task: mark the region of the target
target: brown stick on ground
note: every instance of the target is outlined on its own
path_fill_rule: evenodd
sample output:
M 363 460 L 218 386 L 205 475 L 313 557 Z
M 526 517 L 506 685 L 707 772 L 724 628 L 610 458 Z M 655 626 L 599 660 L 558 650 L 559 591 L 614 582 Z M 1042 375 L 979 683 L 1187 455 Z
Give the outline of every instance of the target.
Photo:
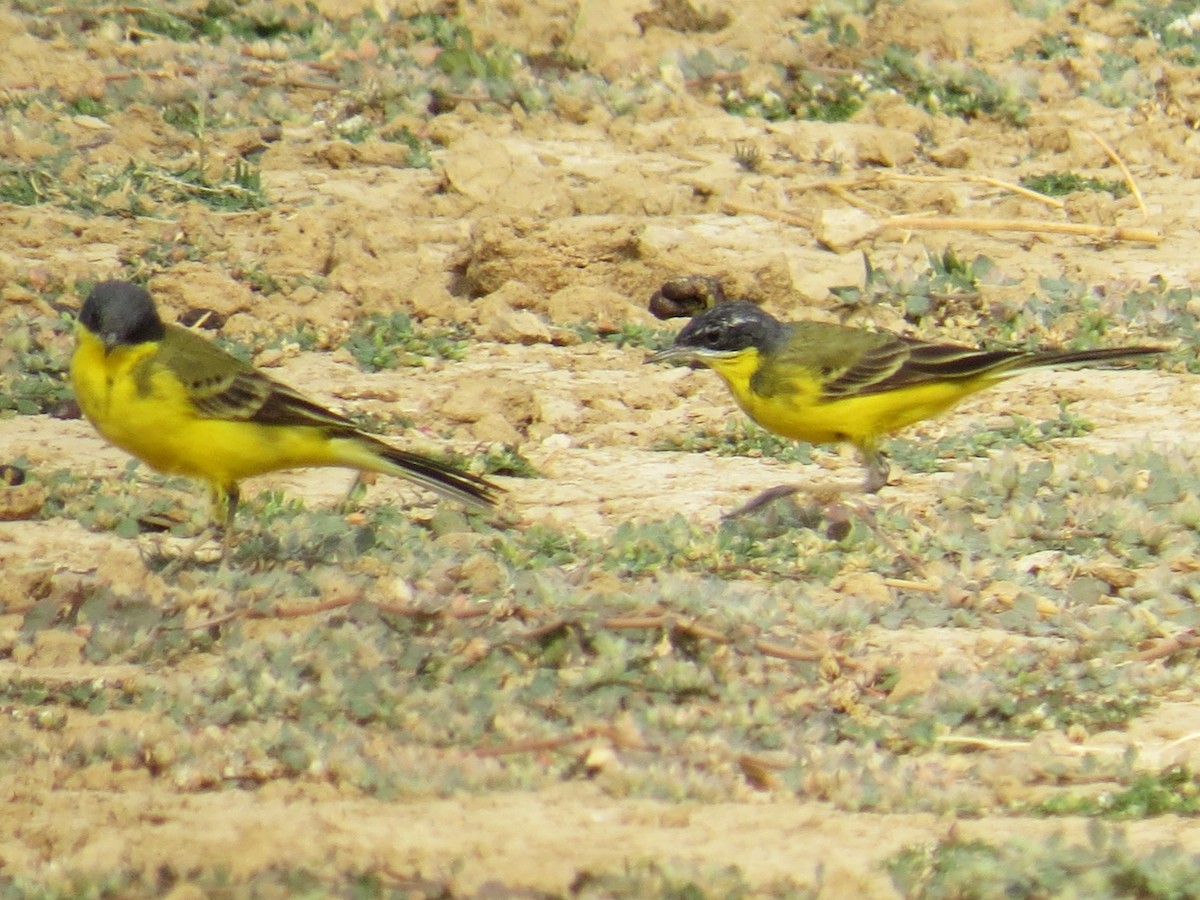
M 1156 244 L 1164 240 L 1161 232 L 1152 229 L 1094 225 L 1080 223 L 1006 219 L 911 216 L 895 216 L 877 221 L 868 235 L 890 228 L 911 230 L 997 232 L 1003 231 L 1052 234 L 1069 234 L 1105 241 L 1124 241 Z M 728 213 L 753 214 L 799 227 L 810 228 L 814 225 L 812 217 L 725 201 L 722 209 Z

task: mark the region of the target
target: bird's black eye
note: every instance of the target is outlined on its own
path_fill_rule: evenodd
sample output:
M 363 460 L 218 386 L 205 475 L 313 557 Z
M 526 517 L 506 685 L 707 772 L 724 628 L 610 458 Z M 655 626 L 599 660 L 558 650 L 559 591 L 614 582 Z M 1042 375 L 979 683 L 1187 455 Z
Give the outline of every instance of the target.
M 706 347 L 713 348 L 717 348 L 720 344 L 722 339 L 723 331 L 718 325 L 707 325 L 701 332 L 700 337 L 701 341 Z

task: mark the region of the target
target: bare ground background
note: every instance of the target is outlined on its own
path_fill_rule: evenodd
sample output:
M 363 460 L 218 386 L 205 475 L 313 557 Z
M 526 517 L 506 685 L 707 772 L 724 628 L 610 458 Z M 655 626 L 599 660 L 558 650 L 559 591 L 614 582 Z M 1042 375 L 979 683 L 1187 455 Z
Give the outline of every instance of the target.
M 1118 533 L 1095 544 L 1009 552 L 1002 531 L 1022 497 L 984 459 L 942 460 L 943 472 L 907 472 L 900 453 L 892 485 L 866 506 L 917 531 L 995 531 L 991 551 L 897 564 L 903 530 L 850 559 L 817 526 L 796 527 L 799 563 L 705 569 L 704 549 L 658 570 L 604 567 L 621 530 L 679 517 L 696 534 L 718 534 L 721 514 L 783 479 L 852 485 L 861 475 L 851 455 L 816 450 L 811 463 L 659 449 L 665 437 L 724 430 L 737 413 L 712 375 L 643 365 L 647 349 L 588 336 L 654 333 L 645 302 L 664 279 L 698 270 L 786 317 L 841 315 L 829 287 L 864 284 L 864 257 L 898 283 L 920 276 L 946 251 L 995 264 L 977 289 L 916 324 L 884 296 L 854 314 L 862 323 L 966 341 L 996 339 L 1045 277 L 1085 285 L 1107 319 L 1101 342 L 1169 340 L 1171 329 L 1126 323 L 1115 300 L 1131 289 L 1196 286 L 1193 72 L 1142 33 L 1134 7 L 1076 2 L 1021 12 L 993 2 L 864 4 L 582 3 L 366 4 L 326 0 L 259 34 L 173 34 L 139 7 L 16 4 L 0 15 L 5 185 L 26 191 L 0 206 L 0 319 L 20 330 L 76 308 L 92 280 L 143 278 L 171 317 L 206 309 L 276 377 L 341 407 L 418 424 L 396 440 L 422 449 L 516 447 L 542 477 L 507 477 L 501 528 L 573 535 L 575 557 L 552 576 L 575 616 L 595 602 L 704 620 L 682 597 L 719 581 L 743 593 L 713 595 L 714 617 L 728 604 L 804 605 L 800 623 L 783 618 L 766 637 L 810 655 L 756 657 L 754 714 L 800 725 L 816 715 L 868 722 L 866 707 L 930 693 L 939 676 L 1003 669 L 1005 655 L 1095 664 L 1150 693 L 1111 729 L 1054 719 L 970 744 L 893 744 L 870 731 L 831 725 L 821 752 L 709 730 L 679 713 L 685 693 L 597 712 L 550 702 L 559 735 L 492 709 L 477 731 L 456 732 L 434 705 L 352 737 L 399 784 L 382 791 L 334 764 L 337 738 L 292 764 L 263 734 L 305 728 L 304 713 L 273 710 L 228 721 L 206 718 L 213 680 L 267 646 L 259 674 L 346 631 L 344 592 L 402 607 L 469 609 L 543 626 L 515 553 L 496 563 L 482 525 L 440 524 L 429 499 L 400 483 L 373 484 L 362 504 L 404 503 L 456 557 L 316 565 L 298 616 L 271 616 L 295 584 L 244 580 L 203 567 L 163 579 L 141 556 L 156 536 L 120 537 L 102 515 L 55 513 L 35 490 L 55 472 L 75 473 L 71 509 L 96 510 L 115 495 L 130 509 L 164 496 L 199 524 L 200 492 L 136 469 L 78 419 L 23 414 L 0 419 L 0 461 L 24 461 L 36 496 L 0 525 L 3 573 L 0 874 L 16 890 L 111 882 L 112 889 L 215 890 L 214 871 L 235 894 L 268 872 L 304 871 L 336 893 L 353 872 L 401 889 L 565 892 L 584 872 L 618 874 L 651 859 L 708 888 L 737 866 L 736 883 L 763 890 L 784 879 L 822 896 L 894 896 L 885 860 L 946 841 L 1086 840 L 1086 817 L 1030 815 L 1025 806 L 1056 784 L 1118 790 L 1141 772 L 1192 759 L 1200 718 L 1188 654 L 1137 655 L 1191 626 L 1190 544 L 1131 562 Z M 1200 417 L 1188 350 L 1150 371 L 1042 373 L 993 391 L 904 436 L 916 443 L 955 442 L 1016 416 L 1054 421 L 1064 400 L 1091 432 L 997 451 L 1011 473 L 1047 458 L 1060 473 L 1096 453 L 1167 458 L 1128 491 L 1171 477 L 1179 504 L 1194 498 L 1192 442 Z M 769 110 L 788 80 L 839 79 L 894 46 L 929 65 L 988 72 L 1000 94 L 996 109 L 956 116 L 877 85 L 849 123 L 733 115 L 739 96 Z M 470 338 L 461 358 L 365 373 L 341 344 L 356 322 L 394 310 Z M 1022 231 L 870 229 L 863 222 L 914 214 L 1146 228 L 1157 242 Z M 981 180 L 1064 172 L 1124 182 L 1096 135 L 1111 144 L 1145 197 L 1078 191 L 1061 208 Z M 421 13 L 462 19 L 486 77 L 420 81 L 445 49 L 412 22 Z M 350 486 L 350 474 L 298 471 L 245 484 L 250 500 L 272 489 L 328 512 Z M 1191 820 L 1167 814 L 1125 825 L 1132 853 L 1200 848 Z M 423 638 L 458 659 L 516 641 L 433 616 Z M 122 604 L 161 616 L 137 634 L 150 644 L 96 650 L 97 619 L 121 622 Z M 1019 338 L 1065 344 L 1090 320 L 1071 307 L 1016 329 Z M 228 211 L 177 184 L 186 168 L 213 192 L 262 189 L 262 207 Z M 967 611 L 956 621 L 887 617 L 914 597 Z M 1133 623 L 1105 644 L 1083 603 L 1119 611 Z M 669 623 L 645 630 L 649 657 L 685 655 Z M 514 93 L 488 100 L 487 87 L 504 76 L 502 45 L 519 52 Z M 1100 496 L 1126 474 L 1093 467 L 1073 490 Z M 966 524 L 960 508 L 982 484 L 998 501 Z M 40 338 L 64 359 L 70 334 L 47 326 Z M 101 593 L 110 605 L 81 617 L 63 611 Z M 204 8 L 180 2 L 165 13 L 193 23 Z M 834 41 L 829 9 L 859 38 Z M 405 659 L 393 668 L 401 693 L 415 676 Z M 9 364 L 30 349 L 16 336 L 4 345 Z M 1136 63 L 1114 75 L 1105 67 L 1115 53 Z M 294 570 L 279 548 L 265 569 Z M 1086 510 L 1061 527 L 1086 531 Z M 243 16 L 279 21 L 252 3 Z M 159 647 L 170 628 L 189 639 Z M 1069 706 L 1070 682 L 1050 691 Z M 787 211 L 790 222 L 745 212 Z M 1093 594 L 1069 593 L 1086 576 Z

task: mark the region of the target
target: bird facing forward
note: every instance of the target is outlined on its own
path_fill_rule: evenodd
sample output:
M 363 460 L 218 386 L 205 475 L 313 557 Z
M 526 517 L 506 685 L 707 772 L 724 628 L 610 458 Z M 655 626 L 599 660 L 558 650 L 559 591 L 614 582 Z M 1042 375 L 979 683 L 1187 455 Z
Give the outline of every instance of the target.
M 353 423 L 241 361 L 194 332 L 162 321 L 147 290 L 127 281 L 108 281 L 97 284 L 85 300 L 76 325 L 76 347 L 69 367 L 74 391 L 82 412 L 105 439 L 161 472 L 198 478 L 208 483 L 214 521 L 229 541 L 242 479 L 278 470 L 306 467 L 342 467 L 404 477 L 438 494 L 480 510 L 494 505 L 499 488 L 490 482 L 432 458 L 393 447 L 359 429 Z

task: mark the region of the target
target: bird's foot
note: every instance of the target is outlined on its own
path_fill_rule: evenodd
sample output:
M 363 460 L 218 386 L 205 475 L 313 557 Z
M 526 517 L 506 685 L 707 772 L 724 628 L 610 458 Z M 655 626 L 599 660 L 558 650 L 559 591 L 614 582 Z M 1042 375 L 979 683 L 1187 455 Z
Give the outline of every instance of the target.
M 782 498 L 789 497 L 806 490 L 806 486 L 798 484 L 785 484 L 764 490 L 742 506 L 722 515 L 722 519 L 727 520 L 738 518 L 758 511 Z
M 141 546 L 141 555 L 148 568 L 167 563 L 157 573 L 164 579 L 172 577 L 188 565 L 205 565 L 228 560 L 229 546 L 219 528 L 209 525 L 191 539 L 177 538 L 164 534 L 154 535 L 151 540 Z
M 862 460 L 866 470 L 864 489 L 867 493 L 874 494 L 887 485 L 890 472 L 890 465 L 879 451 L 862 451 Z

